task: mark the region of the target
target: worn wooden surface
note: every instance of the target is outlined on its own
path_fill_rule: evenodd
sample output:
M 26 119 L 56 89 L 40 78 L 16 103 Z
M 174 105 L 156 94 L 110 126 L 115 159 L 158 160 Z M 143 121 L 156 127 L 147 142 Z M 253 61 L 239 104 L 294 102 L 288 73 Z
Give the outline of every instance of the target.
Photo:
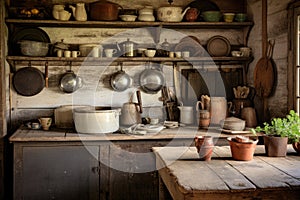
M 48 131 L 40 130 L 33 130 L 22 126 L 9 138 L 10 142 L 14 142 L 45 141 L 45 142 L 50 141 L 95 141 L 118 140 L 143 140 L 178 139 L 188 139 L 192 141 L 196 135 L 211 135 L 217 139 L 219 138 L 226 139 L 226 138 L 235 135 L 223 133 L 217 128 L 213 128 L 209 130 L 198 130 L 197 127 L 184 127 L 169 129 L 164 129 L 157 133 L 148 133 L 144 135 L 137 135 L 116 133 L 98 134 L 80 134 L 76 133 L 76 131 L 68 129 L 54 129 Z M 247 135 L 251 136 L 251 134 L 242 134 Z M 262 135 L 259 132 L 258 135 Z
M 264 147 L 260 144 L 256 149 L 253 161 L 233 161 L 229 146 L 221 147 L 215 147 L 213 156 L 210 162 L 200 161 L 195 147 L 154 147 L 153 149 L 156 155 L 157 166 L 160 175 L 167 187 L 173 199 L 215 199 L 219 198 L 226 199 L 251 199 L 255 198 L 268 199 L 297 199 L 300 193 L 300 157 L 298 157 L 290 144 L 288 147 L 288 156 L 279 158 L 266 157 L 264 153 Z

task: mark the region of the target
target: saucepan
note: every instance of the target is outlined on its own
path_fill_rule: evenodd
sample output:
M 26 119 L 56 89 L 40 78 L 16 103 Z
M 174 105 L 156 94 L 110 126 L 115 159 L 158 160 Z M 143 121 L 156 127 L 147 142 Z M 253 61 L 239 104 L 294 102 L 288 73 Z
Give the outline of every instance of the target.
M 66 93 L 72 93 L 76 91 L 78 89 L 82 87 L 83 83 L 82 78 L 76 75 L 72 70 L 69 70 L 61 77 L 59 86 L 62 91 Z
M 122 68 L 122 63 L 121 66 L 121 70 L 115 73 L 111 76 L 110 81 L 111 87 L 116 91 L 120 91 L 118 92 L 124 91 L 129 88 L 132 84 L 132 79 Z
M 161 68 L 155 67 L 151 67 L 146 69 L 140 74 L 139 80 L 141 89 L 145 92 L 149 94 L 154 94 L 161 90 L 162 88 L 165 84 L 165 77 L 161 70 Z

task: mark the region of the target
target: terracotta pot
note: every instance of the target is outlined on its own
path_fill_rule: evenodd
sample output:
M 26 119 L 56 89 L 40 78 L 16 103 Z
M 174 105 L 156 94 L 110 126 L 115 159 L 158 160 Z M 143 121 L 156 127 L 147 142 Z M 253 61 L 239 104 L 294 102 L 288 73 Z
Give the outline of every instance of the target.
M 211 160 L 211 158 L 213 151 L 214 146 L 213 142 L 213 138 L 210 136 L 198 136 L 194 138 L 195 144 L 197 151 L 199 155 L 200 160 L 209 161 Z
M 227 139 L 229 142 L 232 156 L 234 160 L 243 161 L 249 161 L 253 159 L 253 157 L 257 142 L 259 141 L 257 140 L 256 140 L 253 142 L 237 142 L 232 140 L 232 138 L 227 138 Z
M 299 156 L 300 154 L 300 142 L 296 142 L 292 144 L 292 145 L 294 149 L 298 154 Z
M 272 157 L 285 157 L 287 152 L 287 146 L 288 138 L 286 137 L 267 136 L 264 136 L 264 139 L 265 151 L 267 155 L 267 156 Z

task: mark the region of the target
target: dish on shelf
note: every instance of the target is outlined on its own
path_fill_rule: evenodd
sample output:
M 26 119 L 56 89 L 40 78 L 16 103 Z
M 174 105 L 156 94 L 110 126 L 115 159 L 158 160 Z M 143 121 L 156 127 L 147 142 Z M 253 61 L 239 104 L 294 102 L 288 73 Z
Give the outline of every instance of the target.
M 207 45 L 207 50 L 210 55 L 216 57 L 228 56 L 229 55 L 231 51 L 231 47 L 230 43 L 228 39 L 222 36 L 217 35 L 219 36 L 214 36 L 208 40 Z
M 197 20 L 198 21 L 202 21 L 203 19 L 201 13 L 207 11 L 220 11 L 220 10 L 217 4 L 209 0 L 204 0 L 198 1 L 200 0 L 197 0 L 193 1 L 186 6 L 186 7 L 197 8 L 199 12 L 199 14 Z
M 241 131 L 237 131 L 226 129 L 217 129 L 223 132 L 221 133 L 232 134 L 251 134 L 252 132 L 246 128 L 245 130 Z
M 175 46 L 174 50 L 175 52 L 179 52 L 188 51 L 189 52 L 191 57 L 203 56 L 204 50 L 198 38 L 194 36 L 188 36 L 183 38 L 182 38 L 179 43 Z
M 11 46 L 11 50 L 10 54 L 15 55 L 22 55 L 21 53 L 20 46 L 19 42 L 23 40 L 37 41 L 38 42 L 51 43 L 50 37 L 48 35 L 45 31 L 39 28 L 24 28 L 20 29 L 17 29 L 12 35 L 10 42 Z

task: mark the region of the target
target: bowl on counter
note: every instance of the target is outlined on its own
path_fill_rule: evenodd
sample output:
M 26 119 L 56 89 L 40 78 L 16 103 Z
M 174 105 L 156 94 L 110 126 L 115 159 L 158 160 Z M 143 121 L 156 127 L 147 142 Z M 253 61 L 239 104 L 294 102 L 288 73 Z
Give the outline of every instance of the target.
M 245 120 L 240 119 L 235 117 L 229 117 L 221 121 L 221 127 L 223 123 L 223 128 L 228 130 L 237 131 L 243 131 L 245 128 L 245 124 L 246 124 Z
M 148 57 L 154 57 L 156 53 L 156 49 L 146 49 L 144 52 L 144 54 Z
M 119 15 L 119 16 L 122 21 L 131 22 L 135 21 L 137 17 L 136 15 Z
M 86 106 L 88 107 L 78 108 L 74 109 L 74 120 L 75 128 L 78 133 L 93 134 L 111 133 L 117 131 L 119 128 L 119 116 L 121 112 L 121 109 L 112 109 L 108 107 L 98 107 Z

